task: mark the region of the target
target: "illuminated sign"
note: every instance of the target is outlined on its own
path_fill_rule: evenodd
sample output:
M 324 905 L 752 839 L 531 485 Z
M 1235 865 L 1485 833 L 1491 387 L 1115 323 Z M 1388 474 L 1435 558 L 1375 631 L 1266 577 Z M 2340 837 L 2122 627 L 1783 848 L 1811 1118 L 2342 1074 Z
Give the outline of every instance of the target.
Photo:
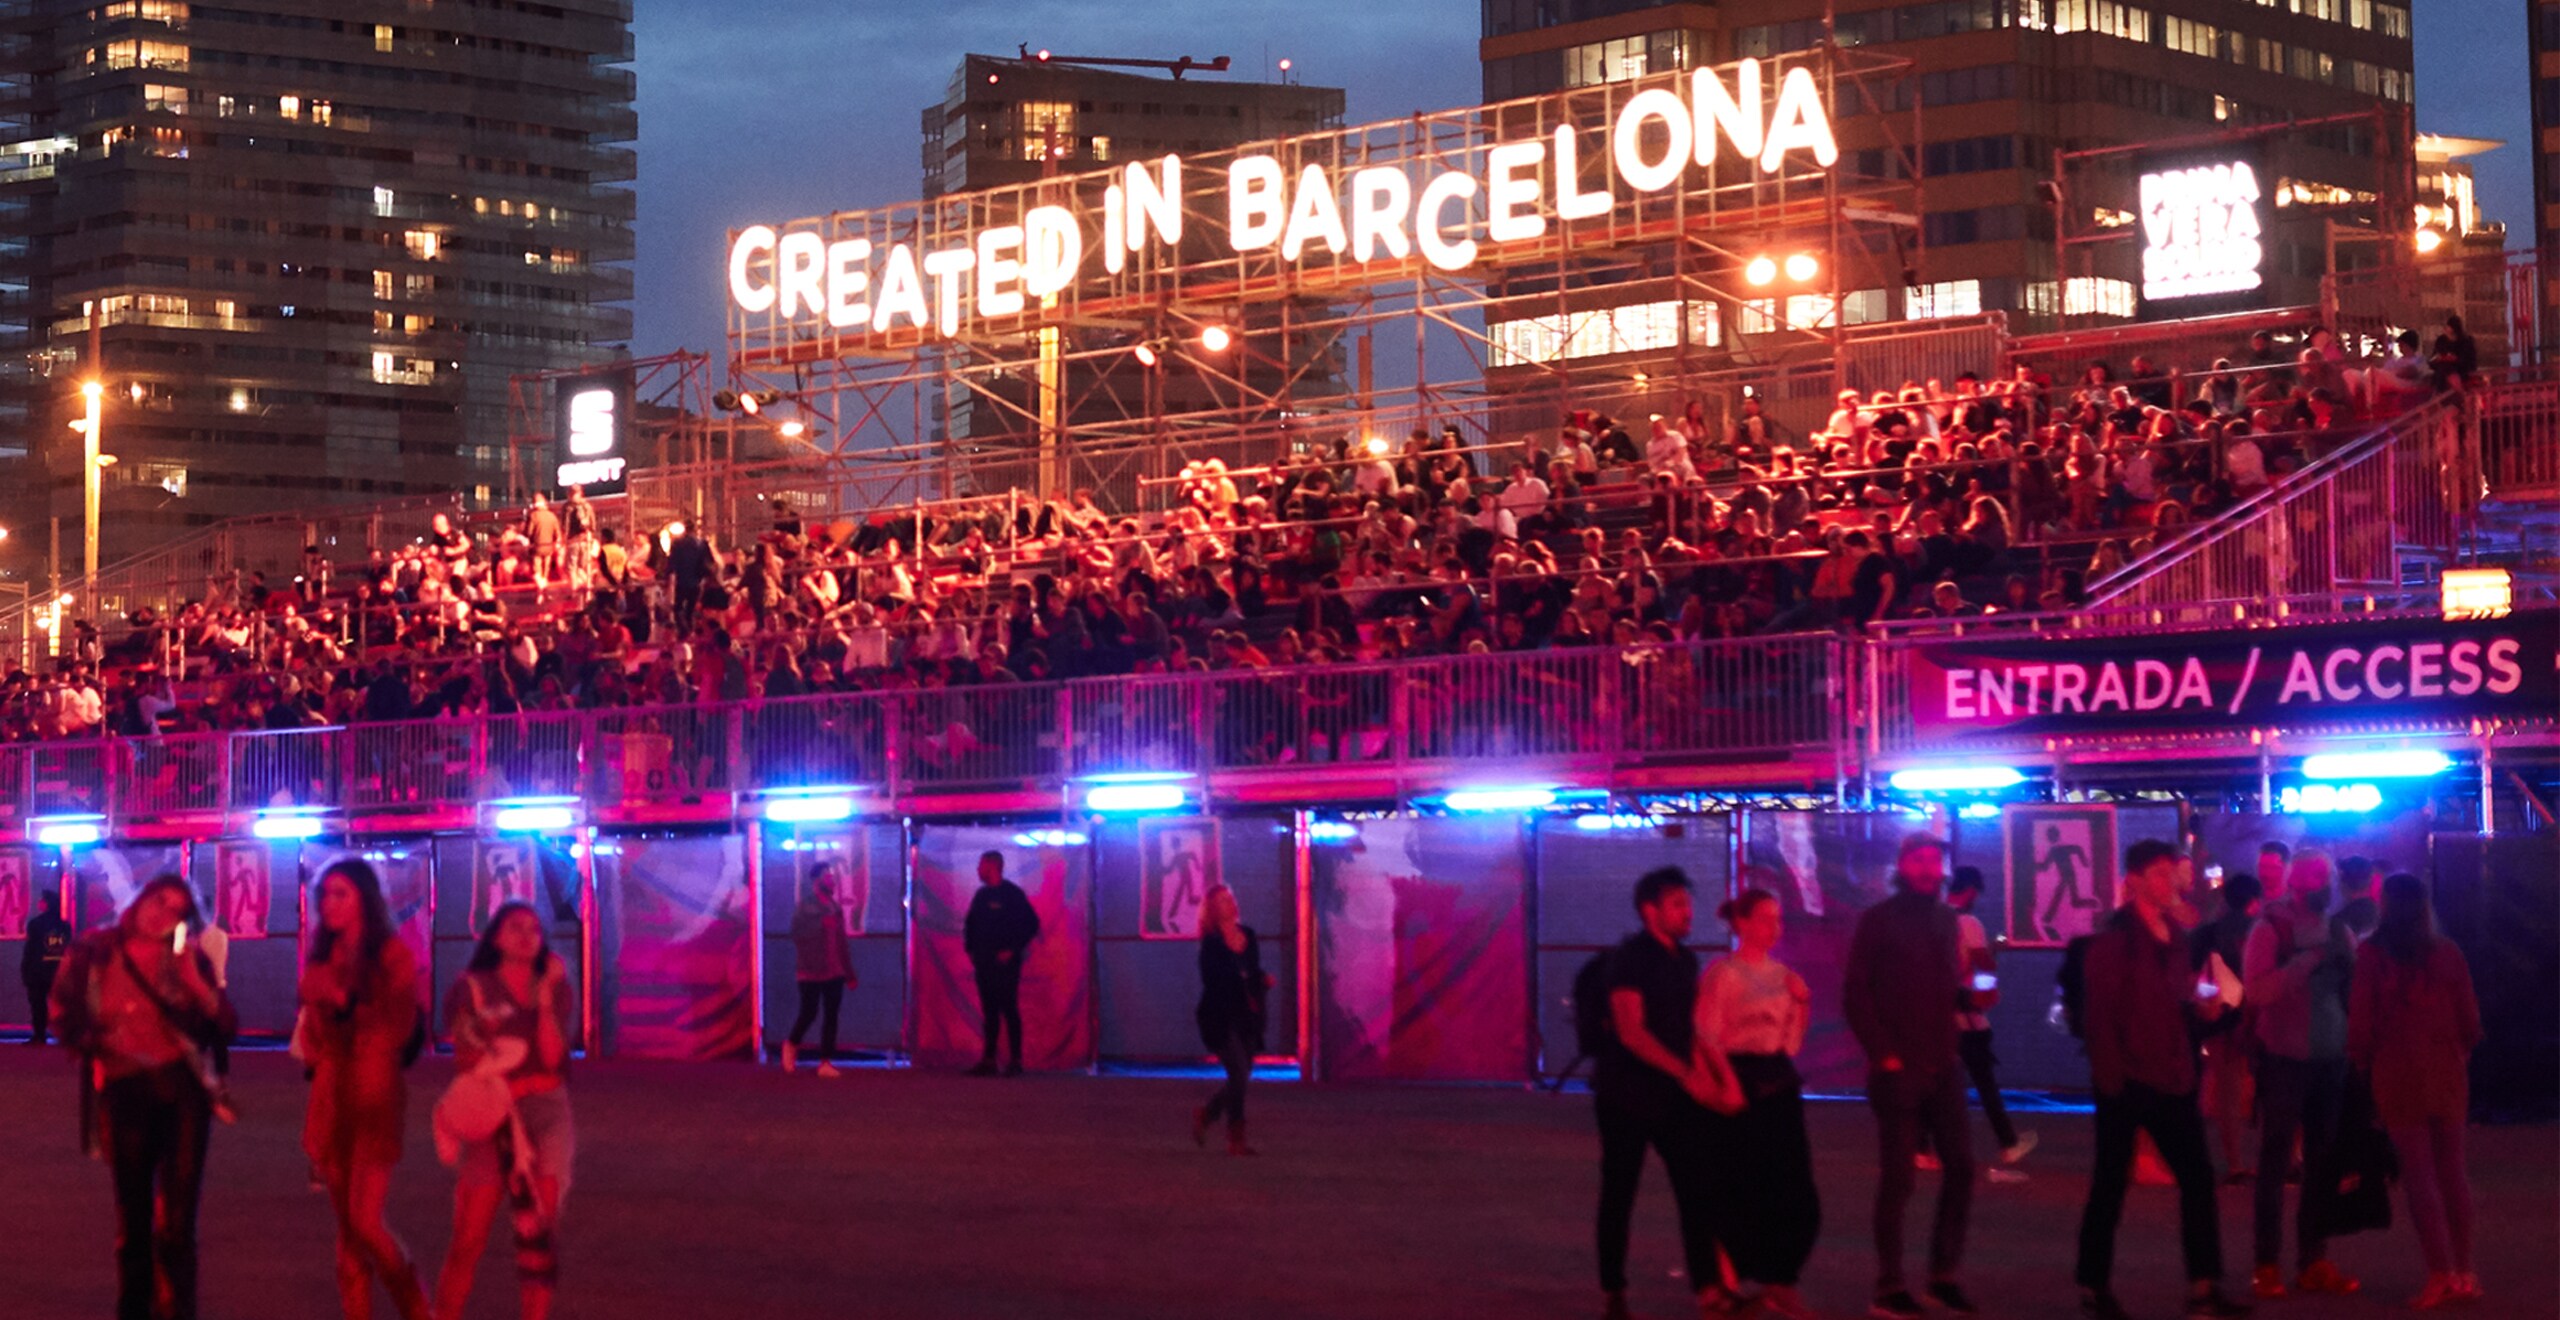
M 2509 572 L 2502 567 L 2483 568 L 2447 568 L 2442 572 L 2441 591 L 2443 617 L 2449 620 L 2504 618 L 2512 611 L 2513 589 Z
M 1031 205 L 1017 222 L 902 241 L 844 232 L 853 225 L 796 228 L 755 225 L 736 231 L 727 257 L 727 286 L 737 312 L 795 330 L 824 328 L 844 336 L 914 333 L 949 338 L 984 320 L 1013 317 L 1072 287 L 1096 266 L 1114 276 L 1179 250 L 1191 225 L 1223 221 L 1223 232 L 1207 236 L 1222 255 L 1273 254 L 1293 267 L 1320 256 L 1360 264 L 1414 262 L 1445 273 L 1469 269 L 1493 247 L 1537 242 L 1565 224 L 1611 216 L 1624 205 L 1675 188 L 1693 167 L 1722 169 L 1724 182 L 1780 174 L 1791 154 L 1802 153 L 1827 170 L 1840 156 L 1828 110 L 1811 67 L 1790 67 L 1771 79 L 1755 59 L 1723 71 L 1703 69 L 1628 93 L 1604 127 L 1559 126 L 1536 139 L 1488 143 L 1462 154 L 1470 169 L 1440 169 L 1423 179 L 1391 150 L 1365 150 L 1358 168 L 1282 164 L 1306 138 L 1235 156 L 1222 166 L 1224 203 L 1185 214 L 1185 160 L 1176 155 L 1132 162 L 1109 176 L 1097 202 Z
M 557 429 L 553 484 L 563 491 L 578 486 L 597 496 L 622 493 L 626 480 L 626 451 L 633 391 L 628 374 L 612 373 L 572 377 L 560 381 L 556 402 Z
M 2243 159 L 2146 171 L 2140 176 L 2138 214 L 2143 240 L 2143 298 L 2147 303 L 2246 293 L 2262 287 L 2266 194 L 2255 165 Z

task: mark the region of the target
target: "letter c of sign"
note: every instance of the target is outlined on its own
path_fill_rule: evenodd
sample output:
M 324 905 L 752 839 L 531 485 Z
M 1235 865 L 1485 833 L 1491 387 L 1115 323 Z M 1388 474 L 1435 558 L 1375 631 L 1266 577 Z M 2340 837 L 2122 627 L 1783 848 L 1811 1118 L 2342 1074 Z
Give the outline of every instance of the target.
M 760 254 L 766 259 L 768 270 L 779 240 L 777 232 L 770 227 L 758 225 L 741 230 L 733 245 L 729 263 L 729 285 L 734 304 L 742 312 L 752 315 L 767 313 L 774 308 L 778 295 L 777 285 L 769 279 L 760 285 L 754 281 L 752 268 Z

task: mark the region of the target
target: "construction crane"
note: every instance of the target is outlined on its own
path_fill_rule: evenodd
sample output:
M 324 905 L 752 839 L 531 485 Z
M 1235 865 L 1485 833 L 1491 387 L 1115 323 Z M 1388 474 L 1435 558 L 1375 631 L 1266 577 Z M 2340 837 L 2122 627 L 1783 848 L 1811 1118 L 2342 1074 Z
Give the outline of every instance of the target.
M 1048 49 L 1032 50 L 1026 43 L 1017 45 L 1021 58 L 1026 62 L 1068 64 L 1092 67 L 1121 67 L 1159 69 L 1167 71 L 1175 81 L 1194 69 L 1217 73 L 1228 72 L 1232 63 L 1231 57 L 1221 55 L 1205 62 L 1186 55 L 1172 60 L 1105 57 L 1056 56 Z

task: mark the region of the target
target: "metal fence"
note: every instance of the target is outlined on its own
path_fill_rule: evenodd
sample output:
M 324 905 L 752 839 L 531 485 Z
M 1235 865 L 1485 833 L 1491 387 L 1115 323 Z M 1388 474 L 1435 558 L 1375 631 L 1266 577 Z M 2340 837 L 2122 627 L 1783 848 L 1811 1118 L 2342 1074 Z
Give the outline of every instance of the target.
M 1601 772 L 1629 764 L 1808 755 L 1840 763 L 1851 742 L 1846 638 L 1813 634 L 1677 645 L 1510 653 L 1373 665 L 1287 668 L 804 697 L 735 703 L 0 746 L 0 815 L 102 812 L 143 820 L 292 807 L 384 812 L 458 810 L 501 797 L 576 794 L 601 807 L 679 803 L 711 794 L 856 784 L 898 795 L 1052 787 L 1072 779 L 1141 771 L 1229 777 L 1366 767 L 1450 779 L 1527 763 Z
M 2461 397 L 2449 395 L 2340 447 L 2297 474 L 2160 546 L 2089 589 L 2090 603 L 2199 609 L 2226 601 L 2321 594 L 2343 590 L 2397 591 L 2413 565 L 2443 563 L 2454 554 L 2479 497 L 2477 419 Z

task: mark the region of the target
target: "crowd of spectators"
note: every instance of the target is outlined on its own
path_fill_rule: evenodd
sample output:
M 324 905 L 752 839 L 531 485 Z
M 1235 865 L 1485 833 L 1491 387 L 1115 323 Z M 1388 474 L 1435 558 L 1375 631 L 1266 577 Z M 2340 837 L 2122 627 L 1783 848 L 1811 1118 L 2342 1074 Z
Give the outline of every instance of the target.
M 1455 424 L 1390 442 L 1338 440 L 1262 468 L 1202 460 L 1140 498 L 1153 512 L 1106 512 L 1083 490 L 1043 501 L 1017 496 L 811 522 L 779 500 L 735 545 L 681 523 L 629 539 L 577 491 L 478 531 L 442 513 L 413 542 L 343 565 L 313 546 L 289 586 L 256 575 L 163 617 L 139 610 L 113 640 L 77 622 L 50 673 L 12 669 L 0 684 L 0 738 L 12 740 L 252 729 L 1275 666 L 1319 665 L 1856 628 L 1882 620 L 2073 608 L 2091 585 L 2170 536 L 2288 479 L 2350 423 L 2398 413 L 2478 369 L 2457 320 L 2422 359 L 2410 334 L 2382 361 L 2354 362 L 2323 329 L 2284 345 L 2268 333 L 2198 369 L 2139 355 L 2058 379 L 2032 369 L 1843 394 L 1820 431 L 1794 435 L 1747 393 L 1722 423 L 1694 401 L 1676 418 L 1574 410 L 1550 433 L 1468 447 Z

